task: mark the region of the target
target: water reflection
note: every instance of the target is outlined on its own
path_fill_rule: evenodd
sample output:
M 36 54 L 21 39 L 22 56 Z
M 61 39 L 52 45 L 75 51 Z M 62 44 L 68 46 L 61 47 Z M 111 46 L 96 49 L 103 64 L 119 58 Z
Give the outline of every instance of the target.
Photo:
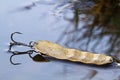
M 92 70 L 81 80 L 90 80 L 94 77 L 96 77 L 94 76 L 98 73 L 97 72 L 96 70 Z
M 19 11 L 29 10 L 36 6 L 36 5 L 37 4 L 33 3 L 31 4 L 19 9 Z
M 112 1 L 106 0 L 97 1 L 97 0 L 65 0 L 67 1 L 61 0 L 55 0 L 57 1 L 49 0 L 37 0 L 39 1 L 35 1 L 30 5 L 25 6 L 24 9 L 31 9 L 31 8 L 40 4 L 55 5 L 55 9 L 60 9 L 55 11 L 59 13 L 62 11 L 65 11 L 65 8 L 70 9 L 73 11 L 74 15 L 73 19 L 69 19 L 64 17 L 64 19 L 70 21 L 70 23 L 74 24 L 75 30 L 73 30 L 69 32 L 64 32 L 64 33 L 69 35 L 77 32 L 76 36 L 75 35 L 74 35 L 72 39 L 68 39 L 71 41 L 67 41 L 67 45 L 69 42 L 69 44 L 73 42 L 82 41 L 82 39 L 89 39 L 86 41 L 87 42 L 82 44 L 86 44 L 87 48 L 92 39 L 93 41 L 91 42 L 95 42 L 92 49 L 92 51 L 94 51 L 93 49 L 95 49 L 97 44 L 98 45 L 99 45 L 102 39 L 107 35 L 110 39 L 108 41 L 109 44 L 111 44 L 111 46 L 108 48 L 109 50 L 105 52 L 110 53 L 113 51 L 113 48 L 109 48 L 112 46 L 113 47 L 115 47 L 113 42 L 115 42 L 118 40 L 115 40 L 119 37 L 118 33 L 119 35 L 118 27 L 119 29 L 119 14 L 119 0 Z M 81 22 L 84 23 L 84 26 L 79 26 L 79 25 Z M 84 36 L 77 36 L 77 35 L 81 34 Z M 94 41 L 94 39 L 96 40 L 97 38 L 97 41 Z M 118 42 L 115 44 L 120 43 Z M 88 50 L 86 49 L 85 49 L 83 50 Z M 82 19 L 81 17 L 82 14 Z M 114 12 L 114 16 L 113 14 Z M 116 51 L 115 53 L 117 53 Z M 81 33 L 82 32 L 84 33 Z
M 100 1 L 93 0 L 89 1 L 83 1 L 85 2 L 80 1 L 72 3 L 73 4 L 66 7 L 73 6 L 71 7 L 74 14 L 73 19 L 69 19 L 64 17 L 64 19 L 68 21 L 74 25 L 74 28 L 70 29 L 70 27 L 66 28 L 65 30 L 58 41 L 58 42 L 63 41 L 67 47 L 71 47 L 79 49 L 84 50 L 90 51 L 98 53 L 104 53 L 109 54 L 107 55 L 113 54 L 117 56 L 120 54 L 119 52 L 120 50 L 119 45 L 120 45 L 119 35 L 120 17 L 118 14 L 120 14 L 119 10 L 120 8 L 119 4 L 119 0 L 111 1 L 113 0 L 102 0 Z M 98 73 L 96 70 L 92 70 L 81 80 L 90 80 Z M 66 66 L 63 71 L 65 76 L 67 72 Z M 84 26 L 79 25 L 81 22 L 83 25 Z M 80 4 L 84 4 L 84 6 L 82 5 Z M 66 6 L 63 8 L 64 9 Z
M 107 53 L 108 55 L 112 53 L 115 55 L 119 55 L 120 50 L 119 47 L 120 43 L 119 36 L 119 29 L 120 23 L 119 25 L 120 19 L 120 11 L 119 0 L 112 1 L 106 0 L 102 0 L 97 2 L 93 0 L 94 1 L 84 1 L 84 6 L 80 5 L 78 5 L 82 3 L 81 2 L 77 2 L 77 7 L 75 2 L 73 5 L 74 7 L 72 8 L 74 13 L 74 15 L 73 19 L 65 19 L 67 20 L 73 24 L 74 24 L 74 26 L 73 30 L 70 30 L 66 29 L 66 31 L 64 31 L 62 36 L 66 36 L 65 40 L 63 41 L 67 41 L 64 43 L 69 47 L 75 47 L 79 49 L 86 50 L 98 53 Z M 78 24 L 83 24 L 82 26 Z M 83 6 L 84 7 L 86 8 L 84 10 Z M 61 39 L 63 38 L 65 37 L 61 37 Z
M 119 11 L 119 6 L 117 5 L 111 5 L 117 3 L 118 0 L 113 0 L 115 1 L 109 0 L 80 0 L 39 0 L 35 2 L 34 1 L 29 5 L 27 5 L 17 10 L 20 11 L 33 10 L 33 7 L 35 7 L 44 3 L 45 6 L 45 4 L 50 5 L 54 5 L 55 12 L 56 16 L 60 14 L 65 12 L 66 16 L 63 15 L 64 20 L 65 20 L 70 23 L 68 24 L 70 25 L 61 25 L 63 26 L 66 28 L 58 41 L 60 43 L 64 42 L 66 46 L 76 48 L 82 50 L 86 50 L 98 53 L 102 52 L 105 53 L 118 53 L 120 49 L 119 48 L 119 24 L 120 20 Z M 36 79 L 49 80 L 47 79 L 54 80 L 74 80 L 72 79 L 79 80 L 110 80 L 119 79 L 119 69 L 115 70 L 108 67 L 98 68 L 99 67 L 90 66 L 78 63 L 70 63 L 58 60 L 54 60 L 50 59 L 51 61 L 52 62 L 44 63 L 34 63 L 27 58 L 29 57 L 23 57 L 19 60 L 17 61 L 22 61 L 23 64 L 19 66 L 11 66 L 8 62 L 1 64 L 2 68 L 0 68 L 1 69 L 0 78 L 2 80 L 10 79 L 14 80 L 19 79 L 25 80 L 29 79 L 30 80 Z M 25 42 L 31 40 L 31 36 L 34 36 L 35 41 L 36 40 L 41 39 L 54 40 L 53 36 L 47 35 L 41 35 L 46 33 L 50 34 L 50 33 L 54 32 L 50 30 L 45 30 L 51 28 L 49 24 L 47 25 L 48 27 L 45 25 L 48 20 L 51 20 L 51 17 L 46 19 L 46 20 L 43 24 L 42 22 L 43 18 L 37 23 L 35 22 L 37 22 L 33 17 L 31 18 L 27 18 L 36 13 L 31 13 L 30 16 L 24 15 L 27 13 L 22 13 L 22 16 L 24 16 L 24 18 L 21 17 L 21 13 L 7 18 L 14 19 L 14 20 L 11 24 L 15 27 L 11 27 L 11 25 L 7 25 L 7 21 L 8 20 L 4 21 L 6 25 L 5 26 L 10 26 L 11 28 L 7 30 L 10 30 L 5 36 L 1 35 L 4 40 L 2 41 L 9 42 L 8 39 L 10 33 L 16 30 L 17 31 L 23 29 L 22 31 L 25 35 L 27 32 L 25 31 L 29 29 L 28 34 L 30 35 L 27 35 L 28 40 L 24 37 L 20 39 Z M 3 61 L 10 59 L 8 54 L 4 54 L 2 55 Z M 39 25 L 39 27 L 35 27 L 36 30 L 34 32 L 32 26 L 36 26 Z M 29 25 L 26 25 L 22 23 L 29 23 Z M 6 32 L 6 28 L 3 28 L 3 33 L 5 29 Z M 115 6 L 113 11 L 112 7 Z M 31 22 L 28 20 L 32 19 L 32 21 Z M 52 39 L 48 38 L 52 36 Z M 60 26 L 63 21 L 61 21 Z M 45 27 L 40 27 L 40 26 L 44 26 Z M 38 36 L 34 35 L 39 35 L 39 38 Z M 21 18 L 17 17 L 20 16 Z M 56 32 L 53 33 L 56 34 Z M 49 7 L 48 5 L 47 8 Z M 16 24 L 19 23 L 21 24 Z M 7 58 L 5 57 L 8 56 Z

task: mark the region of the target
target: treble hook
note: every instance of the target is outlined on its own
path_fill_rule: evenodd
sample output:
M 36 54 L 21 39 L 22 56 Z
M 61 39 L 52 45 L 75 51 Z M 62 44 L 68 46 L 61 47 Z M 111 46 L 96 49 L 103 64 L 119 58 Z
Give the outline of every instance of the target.
M 23 34 L 19 32 L 15 32 L 13 33 L 12 33 L 10 37 L 12 42 L 11 41 L 9 47 L 8 52 L 12 53 L 12 55 L 10 57 L 10 62 L 14 65 L 19 65 L 21 63 L 15 63 L 12 61 L 12 57 L 16 55 L 29 54 L 29 57 L 32 58 L 34 58 L 30 55 L 34 52 L 36 52 L 34 50 L 30 50 L 23 52 L 13 51 L 11 50 L 13 46 L 19 45 L 24 46 L 26 46 L 32 48 L 33 47 L 32 43 L 34 42 L 32 41 L 30 41 L 29 44 L 27 44 L 15 41 L 13 38 L 13 35 L 17 33 L 18 34 Z
M 10 37 L 12 42 L 11 41 L 9 47 L 8 52 L 12 53 L 11 57 L 10 55 L 10 60 L 11 64 L 16 65 L 22 64 L 20 63 L 14 63 L 12 60 L 13 56 L 17 55 L 28 54 L 31 59 L 32 57 L 33 62 L 34 61 L 44 62 L 49 61 L 43 57 L 42 54 L 38 54 L 33 57 L 32 56 L 31 54 L 34 52 L 39 53 L 37 52 L 33 49 L 33 46 L 35 42 L 31 41 L 30 40 L 29 44 L 27 44 L 15 41 L 13 38 L 13 35 L 17 33 L 18 34 L 23 34 L 19 32 L 15 32 L 13 33 L 12 33 Z M 14 51 L 11 50 L 13 46 L 16 46 L 16 45 L 20 46 L 18 45 L 22 46 L 26 46 L 31 48 L 31 50 L 25 51 L 24 52 Z

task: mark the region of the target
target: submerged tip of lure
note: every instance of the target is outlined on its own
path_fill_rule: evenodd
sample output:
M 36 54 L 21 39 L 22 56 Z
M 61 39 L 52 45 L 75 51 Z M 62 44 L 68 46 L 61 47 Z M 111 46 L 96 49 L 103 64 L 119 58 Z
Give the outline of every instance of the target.
M 50 61 L 42 56 L 43 55 L 38 54 L 36 55 L 32 58 L 34 60 L 32 61 L 41 62 L 48 62 Z

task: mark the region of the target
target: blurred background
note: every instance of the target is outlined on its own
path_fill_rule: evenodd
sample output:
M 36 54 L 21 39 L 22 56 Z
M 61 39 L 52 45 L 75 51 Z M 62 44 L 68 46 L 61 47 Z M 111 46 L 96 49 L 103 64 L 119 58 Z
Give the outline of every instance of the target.
M 11 41 L 10 38 L 10 34 L 17 31 L 17 32 L 21 32 L 24 34 L 20 35 L 16 35 L 14 36 L 16 41 L 24 42 L 25 43 L 29 43 L 29 41 L 46 40 L 52 41 L 69 48 L 74 48 L 80 50 L 103 54 L 117 56 L 119 59 L 120 55 L 120 47 L 119 49 L 120 43 L 120 1 L 118 0 L 16 0 L 11 0 L 13 1 L 7 0 L 1 0 L 0 3 L 0 35 L 1 39 L 0 46 L 1 44 L 0 51 L 1 55 L 0 56 L 0 80 L 35 80 L 74 80 L 120 80 L 120 69 L 118 68 L 111 67 L 107 66 L 100 66 L 88 65 L 80 63 L 76 63 L 54 59 L 50 58 L 50 62 L 42 63 L 35 62 L 31 60 L 28 56 L 29 55 L 23 55 L 14 57 L 13 60 L 16 62 L 20 62 L 23 64 L 15 66 L 10 63 L 9 58 L 11 54 L 7 53 L 8 47 L 9 42 Z M 23 47 L 19 47 L 14 49 L 17 50 L 23 51 L 26 49 Z

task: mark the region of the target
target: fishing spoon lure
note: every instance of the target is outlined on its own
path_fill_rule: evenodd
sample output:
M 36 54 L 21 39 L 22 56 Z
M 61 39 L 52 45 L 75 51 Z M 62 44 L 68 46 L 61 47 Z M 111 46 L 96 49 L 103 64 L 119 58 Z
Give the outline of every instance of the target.
M 13 65 L 17 65 L 21 63 L 15 63 L 12 61 L 12 57 L 16 55 L 28 54 L 30 58 L 31 58 L 35 61 L 46 62 L 50 60 L 48 60 L 43 56 L 48 56 L 53 57 L 57 59 L 67 60 L 75 62 L 79 62 L 87 64 L 102 65 L 103 65 L 115 62 L 118 63 L 120 62 L 120 60 L 118 58 L 110 56 L 108 56 L 104 54 L 97 54 L 89 52 L 83 51 L 82 51 L 75 49 L 66 48 L 62 46 L 52 42 L 43 40 L 39 40 L 35 42 L 32 41 L 28 44 L 23 43 L 15 41 L 13 38 L 13 35 L 16 34 L 23 34 L 19 32 L 15 32 L 11 34 L 11 38 L 12 42 L 10 42 L 9 48 L 8 52 L 12 53 L 11 58 L 10 56 L 10 61 Z M 18 46 L 17 45 L 30 47 L 31 49 L 27 51 L 22 52 L 16 51 L 12 51 L 12 47 L 14 46 Z M 39 53 L 33 57 L 32 56 L 32 55 L 34 52 Z

